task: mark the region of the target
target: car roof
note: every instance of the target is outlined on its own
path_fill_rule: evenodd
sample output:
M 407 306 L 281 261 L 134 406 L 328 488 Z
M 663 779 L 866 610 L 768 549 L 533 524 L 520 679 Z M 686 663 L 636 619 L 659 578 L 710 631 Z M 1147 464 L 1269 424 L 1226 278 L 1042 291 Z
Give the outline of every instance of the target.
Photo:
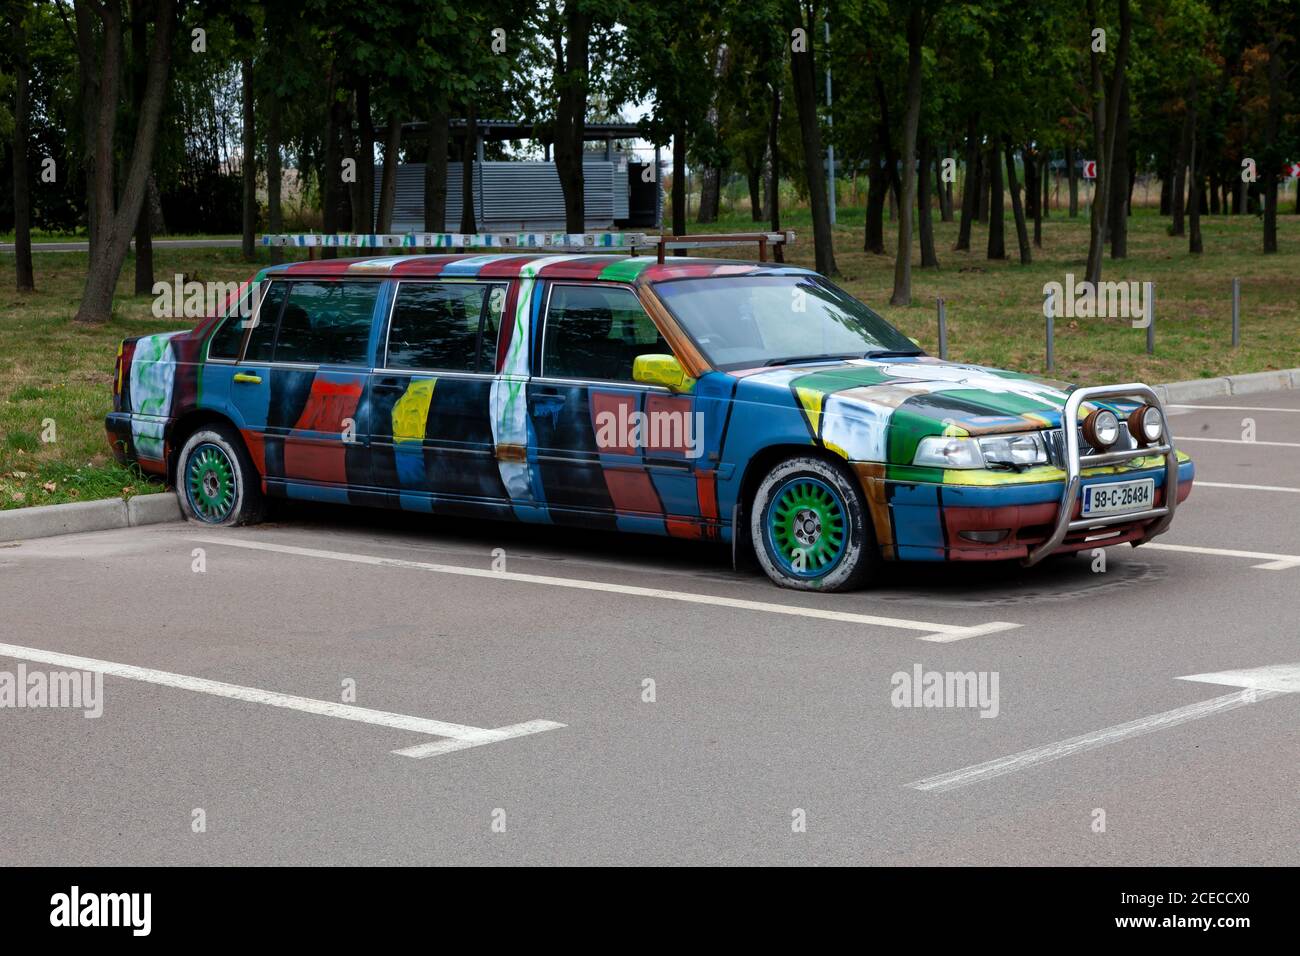
M 812 270 L 784 264 L 690 257 L 667 257 L 661 265 L 655 256 L 597 255 L 573 255 L 531 252 L 523 253 L 402 255 L 345 259 L 312 260 L 268 266 L 257 277 L 357 277 L 366 275 L 399 278 L 454 278 L 507 279 L 535 276 L 557 279 L 579 279 L 630 282 L 641 284 L 681 278 L 748 275 L 813 275 Z

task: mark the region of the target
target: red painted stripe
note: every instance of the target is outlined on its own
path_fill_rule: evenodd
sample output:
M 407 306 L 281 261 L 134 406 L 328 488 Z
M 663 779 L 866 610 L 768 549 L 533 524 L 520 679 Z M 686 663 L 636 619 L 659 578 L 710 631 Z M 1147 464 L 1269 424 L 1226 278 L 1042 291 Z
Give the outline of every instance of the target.
M 615 509 L 620 512 L 657 515 L 662 513 L 662 506 L 658 495 L 648 474 L 642 470 L 605 468 L 603 473 Z

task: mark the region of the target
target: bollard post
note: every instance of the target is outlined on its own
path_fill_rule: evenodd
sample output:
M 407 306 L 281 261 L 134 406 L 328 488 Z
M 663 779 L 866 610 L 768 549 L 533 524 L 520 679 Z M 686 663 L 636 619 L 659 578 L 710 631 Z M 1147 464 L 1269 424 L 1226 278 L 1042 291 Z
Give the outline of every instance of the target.
M 1049 293 L 1044 311 L 1046 318 L 1046 367 L 1048 372 L 1054 372 L 1054 320 L 1056 308 L 1055 294 Z
M 1150 355 L 1154 355 L 1155 339 L 1156 307 L 1155 282 L 1146 282 L 1146 291 L 1148 322 L 1146 333 L 1146 352 Z
M 937 310 L 938 332 L 939 354 L 940 360 L 947 360 L 948 356 L 947 331 L 946 324 L 946 308 L 945 301 L 941 296 L 937 300 Z
M 1240 346 L 1240 279 L 1235 277 L 1232 282 L 1232 325 L 1231 344 L 1234 349 Z

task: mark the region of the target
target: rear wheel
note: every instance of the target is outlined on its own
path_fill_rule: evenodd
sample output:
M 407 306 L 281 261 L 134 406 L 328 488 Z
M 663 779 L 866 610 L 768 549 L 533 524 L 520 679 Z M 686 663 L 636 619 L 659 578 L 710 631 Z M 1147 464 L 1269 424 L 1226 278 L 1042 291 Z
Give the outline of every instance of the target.
M 264 511 L 264 500 L 260 486 L 260 478 L 241 440 L 230 427 L 219 425 L 202 427 L 189 437 L 180 454 L 177 469 L 177 493 L 182 511 L 191 520 L 205 524 L 223 526 L 250 524 L 260 520 Z
M 751 538 L 758 561 L 770 578 L 780 586 L 804 590 L 842 591 L 857 588 L 866 583 L 880 560 L 863 493 L 847 471 L 827 461 L 812 457 L 792 457 L 776 465 L 759 485 L 750 514 Z

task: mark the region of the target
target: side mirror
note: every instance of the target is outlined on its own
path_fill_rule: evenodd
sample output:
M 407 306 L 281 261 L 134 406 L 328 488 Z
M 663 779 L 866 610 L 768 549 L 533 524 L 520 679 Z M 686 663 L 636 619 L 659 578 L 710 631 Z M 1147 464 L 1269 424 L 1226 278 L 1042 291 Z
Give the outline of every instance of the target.
M 636 357 L 633 364 L 633 379 L 638 382 L 664 386 L 675 392 L 691 391 L 695 380 L 688 375 L 674 356 L 666 354 L 643 354 Z

